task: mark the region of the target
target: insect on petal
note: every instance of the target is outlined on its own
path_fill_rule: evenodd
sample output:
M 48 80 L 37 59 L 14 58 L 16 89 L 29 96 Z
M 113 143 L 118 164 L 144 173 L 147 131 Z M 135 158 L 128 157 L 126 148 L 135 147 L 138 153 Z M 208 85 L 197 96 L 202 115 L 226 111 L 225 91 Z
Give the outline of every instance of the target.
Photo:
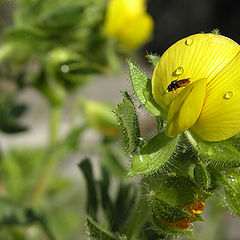
M 205 97 L 205 92 L 207 80 L 206 78 L 204 79 L 200 79 L 185 87 L 172 102 L 169 109 L 168 113 L 166 131 L 166 135 L 172 137 L 181 132 L 193 126 L 197 120 L 201 112 Z

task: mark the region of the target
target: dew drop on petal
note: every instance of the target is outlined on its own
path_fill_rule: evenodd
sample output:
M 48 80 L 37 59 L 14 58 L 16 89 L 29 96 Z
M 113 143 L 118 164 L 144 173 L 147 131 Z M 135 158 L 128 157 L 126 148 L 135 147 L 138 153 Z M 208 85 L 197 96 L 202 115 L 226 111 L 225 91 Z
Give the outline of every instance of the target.
M 213 43 L 213 39 L 211 38 L 208 40 L 211 45 Z
M 233 96 L 233 92 L 229 91 L 225 93 L 223 97 L 223 98 L 227 100 L 232 98 Z
M 182 67 L 178 67 L 172 74 L 174 76 L 181 76 L 179 75 L 183 74 L 184 70 Z
M 193 44 L 193 39 L 192 38 L 188 38 L 187 40 L 186 38 L 185 45 L 190 46 Z

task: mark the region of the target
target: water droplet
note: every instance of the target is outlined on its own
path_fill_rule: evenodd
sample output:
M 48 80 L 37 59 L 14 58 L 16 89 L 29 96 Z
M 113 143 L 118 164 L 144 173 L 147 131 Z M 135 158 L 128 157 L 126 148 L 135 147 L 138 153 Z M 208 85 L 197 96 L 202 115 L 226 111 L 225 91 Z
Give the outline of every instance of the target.
M 232 98 L 233 96 L 233 92 L 229 91 L 230 92 L 225 93 L 223 97 L 223 98 L 227 100 Z
M 208 43 L 213 43 L 213 39 L 211 38 L 210 37 L 208 41 L 210 42 Z
M 174 76 L 181 76 L 179 75 L 183 74 L 184 70 L 182 67 L 178 67 L 172 74 Z
M 185 45 L 190 46 L 193 44 L 193 39 L 192 38 L 188 38 L 187 40 L 186 38 Z
M 61 66 L 61 71 L 65 73 L 67 73 L 69 70 L 69 66 L 65 64 Z

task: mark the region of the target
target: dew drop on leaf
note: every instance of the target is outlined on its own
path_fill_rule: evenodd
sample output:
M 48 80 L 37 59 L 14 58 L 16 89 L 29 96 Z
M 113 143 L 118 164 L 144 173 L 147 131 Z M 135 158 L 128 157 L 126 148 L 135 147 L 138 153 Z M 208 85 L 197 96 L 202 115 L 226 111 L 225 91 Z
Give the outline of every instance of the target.
M 61 66 L 61 70 L 63 73 L 67 73 L 69 70 L 69 66 L 65 64 Z

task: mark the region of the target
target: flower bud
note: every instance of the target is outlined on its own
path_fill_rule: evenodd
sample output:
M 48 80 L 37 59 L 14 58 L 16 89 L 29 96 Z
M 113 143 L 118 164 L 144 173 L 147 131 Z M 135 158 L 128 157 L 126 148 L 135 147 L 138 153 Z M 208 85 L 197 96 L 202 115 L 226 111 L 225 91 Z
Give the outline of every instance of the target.
M 87 101 L 86 99 L 81 101 L 81 104 L 83 108 L 83 112 L 84 112 L 86 118 L 87 124 L 96 130 L 99 131 L 105 135 L 110 136 L 114 136 L 118 135 L 119 131 L 119 130 L 116 119 L 113 112 L 113 106 L 109 104 L 97 102 L 96 101 L 88 100 Z
M 149 38 L 152 32 L 154 23 L 150 15 L 146 13 L 146 9 L 145 0 L 110 0 L 107 7 L 105 23 L 104 26 L 106 34 L 115 38 L 126 47 L 132 50 L 134 50 L 138 48 L 146 42 Z

